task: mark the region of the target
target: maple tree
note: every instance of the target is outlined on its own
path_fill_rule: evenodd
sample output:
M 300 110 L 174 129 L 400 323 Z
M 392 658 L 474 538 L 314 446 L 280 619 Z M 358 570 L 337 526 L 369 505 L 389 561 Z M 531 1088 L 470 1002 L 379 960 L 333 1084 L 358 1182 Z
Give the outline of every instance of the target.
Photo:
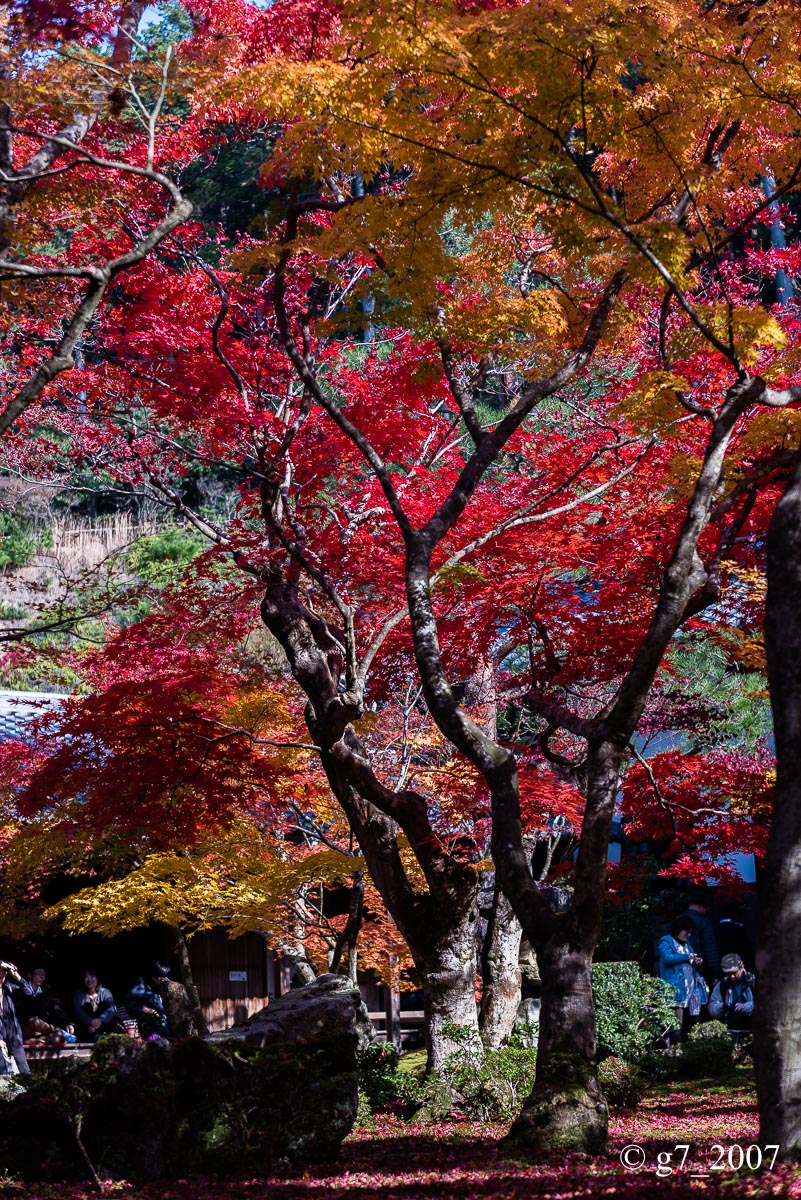
M 347 8 L 341 57 L 289 69 L 283 59 L 244 68 L 229 94 L 274 100 L 280 85 L 288 89 L 287 128 L 272 165 L 276 177 L 305 179 L 306 195 L 291 197 L 278 249 L 265 262 L 274 270 L 273 301 L 280 340 L 309 394 L 363 458 L 395 520 L 403 545 L 406 591 L 415 657 L 427 705 L 439 727 L 484 776 L 492 796 L 494 857 L 505 889 L 538 953 L 544 985 L 539 1078 L 545 1102 L 564 1092 L 565 1053 L 576 1061 L 576 1080 L 588 1079 L 582 1144 L 598 1145 L 604 1136 L 590 1071 L 594 1048 L 587 972 L 600 918 L 609 826 L 628 746 L 675 630 L 720 596 L 722 566 L 756 505 L 756 478 L 747 476 L 717 504 L 729 444 L 740 439 L 744 415 L 796 402 L 794 358 L 776 359 L 788 339 L 742 271 L 742 255 L 731 251 L 733 235 L 750 230 L 769 204 L 755 184 L 768 157 L 777 195 L 793 189 L 799 170 L 789 100 L 795 86 L 791 8 L 782 4 L 768 16 L 756 6 L 661 6 L 642 29 L 643 14 L 586 3 L 532 18 L 528 5 L 476 10 L 444 5 L 426 14 L 402 4 Z M 658 599 L 631 639 L 629 665 L 593 712 L 570 711 L 553 689 L 533 680 L 525 702 L 548 721 L 546 743 L 559 731 L 587 744 L 587 754 L 567 764 L 582 781 L 586 802 L 570 912 L 554 915 L 531 878 L 521 838 L 516 757 L 483 729 L 453 695 L 430 583 L 436 558 L 488 471 L 537 404 L 564 387 L 589 357 L 624 285 L 638 300 L 611 330 L 619 338 L 650 334 L 652 374 L 641 377 L 639 415 L 651 424 L 697 416 L 682 453 L 690 502 L 675 506 L 668 520 L 674 541 L 662 567 Z M 310 252 L 361 255 L 373 265 L 365 289 L 383 272 L 381 289 L 417 332 L 437 341 L 454 405 L 471 443 L 450 490 L 411 514 L 405 484 L 394 479 L 375 425 L 331 396 L 309 325 L 287 305 L 290 265 Z M 354 653 L 343 698 L 324 681 L 301 635 L 302 616 L 284 593 L 268 593 L 265 614 L 312 702 L 342 712 L 359 680 Z M 487 371 L 527 334 L 552 375 L 526 365 L 496 422 L 488 426 L 475 413 L 475 392 Z M 503 261 L 518 230 L 526 265 L 541 286 L 512 295 L 489 248 L 515 214 Z M 483 256 L 447 254 L 440 223 L 455 216 L 472 230 L 492 220 Z M 534 1104 L 517 1125 L 521 1140 L 541 1138 L 545 1109 Z M 328 733 L 340 761 L 347 761 L 347 735 L 333 721 Z M 758 465 L 763 478 L 786 466 L 786 456 Z M 382 165 L 395 156 L 405 165 L 402 182 Z M 786 40 L 774 34 L 779 16 L 790 22 Z M 352 180 L 379 180 L 369 197 Z M 319 181 L 320 199 L 308 198 L 308 176 Z M 391 812 L 393 803 L 376 792 L 374 802 Z M 587 296 L 587 277 L 605 283 Z
M 0 35 L 7 51 L 0 79 L 0 280 L 3 284 L 3 362 L 0 434 L 4 434 L 39 398 L 46 387 L 81 356 L 82 341 L 114 281 L 145 258 L 188 218 L 193 208 L 170 176 L 160 171 L 163 112 L 171 84 L 169 51 L 157 71 L 152 64 L 135 61 L 138 25 L 147 5 L 139 0 L 122 3 L 5 6 L 0 22 Z M 137 224 L 126 225 L 124 212 L 137 206 Z M 43 212 L 39 198 L 44 184 L 49 198 Z M 127 102 L 133 107 L 128 120 L 120 119 Z
M 669 816 L 686 838 L 700 799 L 686 803 L 702 770 L 764 807 L 764 771 L 730 761 L 655 762 L 645 788 L 630 743 L 663 679 L 674 634 L 738 588 L 732 569 L 761 567 L 761 545 L 743 533 L 766 528 L 797 438 L 797 326 L 769 293 L 776 271 L 794 272 L 798 246 L 763 248 L 759 231 L 799 178 L 792 4 L 627 5 L 589 0 L 571 5 L 458 5 L 276 4 L 265 12 L 234 2 L 189 5 L 196 29 L 179 56 L 187 71 L 202 64 L 201 98 L 172 140 L 177 162 L 237 130 L 243 139 L 269 126 L 262 183 L 275 199 L 259 227 L 232 239 L 198 222 L 120 281 L 120 299 L 92 332 L 93 359 L 56 381 L 47 410 L 72 448 L 171 505 L 240 570 L 306 701 L 306 725 L 380 894 L 407 942 L 424 982 L 432 1066 L 451 1051 L 446 1024 L 474 1025 L 476 897 L 489 817 L 498 880 L 538 958 L 544 987 L 537 1088 L 514 1134 L 529 1151 L 555 1140 L 598 1149 L 607 1125 L 594 1074 L 595 1043 L 589 972 L 603 908 L 609 828 L 623 774 L 640 821 L 669 784 L 678 791 Z M 525 836 L 567 809 L 580 836 L 570 904 L 560 910 L 533 874 Z M 242 482 L 238 519 L 225 529 L 187 504 L 179 485 L 189 462 L 233 462 Z M 409 730 L 419 712 L 434 754 L 420 762 Z M 731 809 L 727 828 L 752 845 L 753 825 Z M 409 686 L 399 738 L 392 693 Z
M 173 933 L 182 962 L 187 958 L 185 938 L 200 930 L 223 927 L 232 938 L 255 929 L 296 968 L 305 983 L 319 970 L 336 969 L 344 954 L 354 979 L 357 961 L 387 977 L 407 962 L 402 940 L 387 919 L 373 887 L 362 882 L 364 863 L 351 844 L 314 764 L 313 748 L 299 741 L 298 715 L 269 674 L 270 666 L 248 629 L 251 608 L 202 571 L 177 583 L 155 594 L 151 614 L 135 623 L 112 630 L 99 650 L 60 655 L 62 670 L 70 659 L 85 694 L 67 699 L 27 723 L 23 739 L 4 742 L 0 756 L 3 786 L 4 928 L 19 938 L 59 923 L 70 933 L 115 933 L 160 921 Z M 328 916 L 327 892 L 349 883 L 360 904 L 352 921 L 347 913 Z M 73 883 L 57 900 L 65 878 Z

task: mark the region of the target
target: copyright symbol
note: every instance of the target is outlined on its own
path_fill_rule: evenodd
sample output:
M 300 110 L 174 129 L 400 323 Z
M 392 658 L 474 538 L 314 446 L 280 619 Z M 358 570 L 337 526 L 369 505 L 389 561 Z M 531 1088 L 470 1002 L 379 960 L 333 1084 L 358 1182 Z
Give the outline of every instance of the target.
M 638 1171 L 645 1165 L 646 1159 L 646 1155 L 644 1149 L 640 1146 L 636 1144 L 629 1144 L 622 1149 L 619 1156 L 622 1164 L 625 1169 L 631 1171 Z

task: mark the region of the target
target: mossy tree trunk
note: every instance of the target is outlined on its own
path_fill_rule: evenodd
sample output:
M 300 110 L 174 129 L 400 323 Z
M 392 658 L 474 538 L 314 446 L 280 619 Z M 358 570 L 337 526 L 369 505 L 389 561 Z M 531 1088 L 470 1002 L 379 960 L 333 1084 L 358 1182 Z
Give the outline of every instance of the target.
M 567 943 L 557 936 L 537 951 L 543 988 L 540 1016 L 536 1081 L 534 1088 L 506 1139 L 506 1146 L 522 1157 L 535 1159 L 554 1150 L 600 1153 L 606 1144 L 608 1111 L 597 1080 L 595 1022 L 591 986 L 591 958 L 587 950 Z
M 535 949 L 541 982 L 541 997 L 536 1082 L 508 1137 L 506 1146 L 521 1157 L 535 1159 L 557 1149 L 599 1154 L 606 1144 L 608 1111 L 597 1081 L 595 1020 L 591 983 L 592 957 L 599 933 L 605 895 L 606 860 L 610 826 L 625 752 L 619 744 L 606 740 L 591 744 L 586 764 L 585 786 L 587 802 L 572 891 L 538 889 L 530 873 L 520 880 L 534 903 L 517 907 L 525 936 Z M 506 840 L 513 838 L 515 817 L 506 803 L 496 807 L 493 849 L 503 887 L 513 884 L 506 876 L 526 859 L 509 855 L 509 863 L 501 865 L 501 849 Z

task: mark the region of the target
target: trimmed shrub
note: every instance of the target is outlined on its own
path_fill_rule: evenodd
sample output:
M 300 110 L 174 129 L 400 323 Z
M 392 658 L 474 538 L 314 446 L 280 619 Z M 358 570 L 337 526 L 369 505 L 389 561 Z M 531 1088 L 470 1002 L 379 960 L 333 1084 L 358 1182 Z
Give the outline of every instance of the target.
M 360 1106 L 367 1105 L 367 1111 L 372 1112 L 385 1105 L 401 1098 L 407 1077 L 398 1071 L 399 1052 L 392 1044 L 375 1041 L 365 1047 L 359 1058 L 359 1078 Z
M 734 1048 L 732 1039 L 727 1028 L 723 1023 L 714 1020 L 697 1025 L 691 1032 L 688 1040 L 681 1048 L 681 1053 L 675 1060 L 678 1077 L 695 1079 L 727 1074 L 733 1068 Z
M 609 1057 L 598 1065 L 598 1080 L 610 1109 L 628 1109 L 635 1108 L 645 1092 L 646 1078 L 637 1066 L 615 1057 Z
M 638 1064 L 647 1058 L 659 1036 L 675 1023 L 675 1019 L 670 990 L 664 982 L 642 972 L 636 962 L 594 963 L 592 971 L 592 985 L 595 1008 L 599 1057 L 614 1057 Z

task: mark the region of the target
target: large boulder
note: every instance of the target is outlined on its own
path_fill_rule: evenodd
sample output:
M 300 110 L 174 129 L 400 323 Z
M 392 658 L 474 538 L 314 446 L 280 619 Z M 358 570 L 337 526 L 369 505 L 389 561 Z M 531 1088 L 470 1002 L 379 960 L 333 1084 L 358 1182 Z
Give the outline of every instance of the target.
M 311 983 L 271 1001 L 269 1005 L 250 1017 L 246 1023 L 208 1036 L 205 1041 L 220 1044 L 234 1038 L 253 1046 L 264 1047 L 280 1042 L 294 1043 L 302 1045 L 344 1035 L 354 1038 L 358 1054 L 368 1045 L 374 1036 L 371 1022 L 359 992 L 345 976 L 325 974 Z
M 138 1047 L 119 1035 L 100 1040 L 90 1063 L 35 1082 L 26 1094 L 4 1104 L 0 1132 L 0 1159 L 6 1172 L 28 1179 L 75 1179 L 88 1174 L 86 1156 L 101 1177 L 142 1181 L 205 1174 L 263 1173 L 279 1167 L 335 1159 L 356 1118 L 358 1098 L 358 1053 L 372 1035 L 369 1019 L 357 990 L 341 977 L 326 976 L 274 1002 L 244 1026 L 212 1035 L 207 1040 L 190 1039 L 171 1045 L 158 1039 Z

